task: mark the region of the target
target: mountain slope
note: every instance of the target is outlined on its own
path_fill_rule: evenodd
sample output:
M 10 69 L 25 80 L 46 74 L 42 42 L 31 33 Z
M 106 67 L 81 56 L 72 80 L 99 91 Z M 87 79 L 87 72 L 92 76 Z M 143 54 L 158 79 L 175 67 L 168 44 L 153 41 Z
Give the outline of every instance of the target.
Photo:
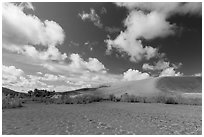
M 97 91 L 106 95 L 109 94 L 113 94 L 118 97 L 122 96 L 121 95 L 126 93 L 138 96 L 138 95 L 141 96 L 154 95 L 158 93 L 165 92 L 165 93 L 169 92 L 180 93 L 202 93 L 202 78 L 200 77 L 194 77 L 191 76 L 187 77 L 160 77 L 147 79 L 134 81 L 120 82 L 112 84 L 110 87 L 101 88 L 97 89 Z
M 23 93 L 12 90 L 4 87 L 2 87 L 2 92 L 4 95 L 8 95 L 8 94 L 13 96 L 18 95 L 22 95 L 27 96 L 27 93 Z
M 161 77 L 158 81 L 156 87 L 157 88 L 162 91 L 165 92 L 169 92 L 173 91 L 176 92 L 193 93 L 201 93 L 202 91 L 202 78 L 200 77 Z

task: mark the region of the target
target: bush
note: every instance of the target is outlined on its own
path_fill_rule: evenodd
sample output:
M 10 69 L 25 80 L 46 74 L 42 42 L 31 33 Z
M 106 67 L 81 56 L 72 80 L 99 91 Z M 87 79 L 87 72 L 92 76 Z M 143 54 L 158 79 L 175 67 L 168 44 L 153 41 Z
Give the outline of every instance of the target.
M 62 97 L 58 98 L 53 98 L 48 101 L 49 103 L 60 104 L 85 104 L 94 102 L 98 102 L 102 100 L 102 98 L 98 96 L 94 95 L 86 94 L 84 95 L 79 95 L 75 97 L 71 97 L 68 95 L 63 95 Z
M 130 102 L 134 103 L 132 102 L 138 103 L 136 102 L 145 103 L 156 103 L 173 104 L 179 104 L 196 105 L 202 105 L 202 98 L 187 98 L 183 97 L 179 94 L 172 93 L 174 94 L 168 93 L 160 93 L 159 95 L 151 96 L 146 97 L 142 96 L 128 95 L 130 94 L 126 93 L 122 95 L 121 96 L 120 101 L 125 102 Z
M 20 98 L 17 96 L 16 96 L 13 98 L 12 98 L 8 95 L 9 96 L 5 96 L 3 93 L 2 95 L 2 107 L 3 109 L 8 108 L 13 108 L 22 107 L 22 103 Z
M 147 97 L 138 96 L 132 95 L 128 95 L 130 94 L 126 93 L 122 95 L 121 96 L 121 101 L 124 102 L 138 102 L 147 103 L 148 101 L 147 102 Z
M 116 97 L 112 94 L 110 94 L 108 100 L 113 101 L 117 100 L 116 99 Z

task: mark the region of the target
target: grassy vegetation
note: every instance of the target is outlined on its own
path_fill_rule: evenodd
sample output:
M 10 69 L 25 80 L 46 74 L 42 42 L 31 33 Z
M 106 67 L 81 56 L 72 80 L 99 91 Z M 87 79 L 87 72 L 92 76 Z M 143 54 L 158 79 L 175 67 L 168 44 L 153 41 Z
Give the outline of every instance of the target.
M 82 95 L 77 95 L 76 97 L 72 97 L 68 95 L 62 95 L 61 97 L 57 98 L 42 98 L 36 97 L 31 100 L 34 101 L 35 101 L 48 104 L 53 104 L 51 103 L 58 104 L 85 104 L 95 102 L 99 102 L 103 99 L 100 96 L 88 94 L 84 94 Z
M 173 91 L 177 92 L 192 93 L 202 93 L 202 77 L 192 77 L 188 76 L 190 77 L 161 77 L 158 81 L 156 85 L 157 88 L 164 92 Z
M 121 100 L 119 101 L 128 102 L 133 102 L 138 103 L 136 102 L 147 103 L 156 103 L 173 104 L 178 104 L 195 105 L 202 105 L 202 98 L 186 98 L 182 96 L 179 94 L 171 94 L 163 93 L 153 96 L 146 97 L 142 96 L 129 95 L 126 93 L 121 96 Z
M 3 109 L 8 108 L 13 108 L 22 107 L 22 103 L 20 98 L 17 96 L 16 96 L 13 98 L 8 95 L 7 96 L 3 94 L 2 95 L 2 107 Z
M 126 93 L 120 96 L 121 97 L 117 97 L 113 94 L 111 94 L 107 97 L 106 95 L 106 98 L 99 95 L 92 94 L 87 92 L 88 93 L 68 94 L 69 93 L 64 94 L 56 93 L 52 91 L 52 92 L 47 91 L 45 90 L 41 90 L 35 89 L 34 92 L 30 91 L 27 96 L 20 96 L 20 94 L 12 95 L 14 94 L 4 94 L 3 92 L 2 101 L 2 108 L 11 108 L 22 107 L 22 103 L 25 103 L 31 101 L 40 103 L 53 104 L 85 104 L 94 102 L 107 101 L 112 101 L 117 102 L 121 101 L 121 102 L 142 103 L 157 103 L 172 104 L 176 104 L 197 105 L 202 105 L 202 98 L 199 92 L 196 96 L 192 96 L 196 93 L 188 93 L 183 96 L 183 93 L 179 93 L 175 92 L 176 93 L 164 92 L 160 92 L 160 94 L 157 94 L 153 96 L 137 96 Z
M 157 95 L 151 96 L 140 96 L 130 95 L 126 93 L 122 95 L 120 96 L 122 97 L 116 97 L 115 95 L 111 94 L 107 97 L 109 98 L 103 98 L 99 96 L 90 94 L 84 94 L 76 95 L 75 97 L 68 95 L 62 95 L 62 96 L 58 98 L 54 98 L 36 97 L 32 98 L 32 101 L 49 104 L 86 104 L 94 102 L 106 101 L 121 102 L 142 103 L 156 103 L 173 104 L 177 104 L 196 105 L 202 105 L 202 99 L 200 98 L 188 98 L 184 97 L 179 94 L 173 94 L 161 93 Z

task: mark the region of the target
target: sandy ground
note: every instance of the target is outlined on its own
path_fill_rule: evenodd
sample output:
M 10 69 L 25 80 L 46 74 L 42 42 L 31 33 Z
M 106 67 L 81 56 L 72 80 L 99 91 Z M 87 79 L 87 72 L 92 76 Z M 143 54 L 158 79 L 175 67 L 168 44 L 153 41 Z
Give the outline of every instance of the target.
M 84 104 L 68 105 L 64 104 L 62 105 L 52 104 L 48 105 L 44 104 L 24 104 L 25 107 L 14 109 L 7 109 L 3 110 L 2 115 L 2 134 L 28 134 L 26 135 L 35 134 L 41 135 L 50 134 L 58 135 L 75 134 L 79 135 L 82 134 L 98 134 L 125 134 L 123 135 L 131 134 L 141 134 L 145 135 L 158 134 L 202 134 L 202 106 L 174 105 L 161 104 L 127 103 L 120 102 L 116 103 L 112 102 L 100 102 L 98 103 Z

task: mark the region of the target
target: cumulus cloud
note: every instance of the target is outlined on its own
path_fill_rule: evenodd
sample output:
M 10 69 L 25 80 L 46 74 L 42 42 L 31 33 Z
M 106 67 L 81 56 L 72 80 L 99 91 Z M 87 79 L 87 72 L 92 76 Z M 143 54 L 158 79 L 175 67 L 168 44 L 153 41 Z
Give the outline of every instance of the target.
M 159 77 L 166 76 L 182 76 L 183 74 L 179 72 L 176 73 L 175 68 L 171 67 L 165 69 L 160 73 Z
M 167 61 L 164 61 L 163 59 L 161 60 L 157 61 L 159 62 L 154 63 L 154 65 L 151 65 L 147 63 L 143 64 L 142 69 L 145 70 L 157 71 L 159 72 L 159 76 L 179 76 L 183 75 L 182 73 L 178 72 L 176 74 L 176 70 L 180 68 L 182 65 L 182 63 L 178 63 L 178 64 L 171 63 Z
M 71 54 L 70 56 L 71 62 L 70 67 L 74 69 L 86 69 L 90 71 L 97 71 L 95 72 L 102 71 L 106 71 L 105 67 L 98 59 L 94 58 L 89 58 L 88 61 L 84 61 L 80 56 L 79 54 Z
M 101 23 L 100 18 L 96 12 L 92 7 L 90 10 L 90 13 L 85 13 L 85 11 L 83 11 L 83 12 L 78 14 L 81 18 L 83 21 L 88 20 L 92 22 L 93 22 L 94 25 L 101 29 L 103 28 L 103 24 Z
M 140 61 L 144 58 L 148 60 L 154 57 L 159 56 L 158 49 L 150 46 L 145 46 L 142 44 L 142 40 L 140 40 L 140 38 L 151 39 L 158 37 L 166 37 L 166 36 L 174 34 L 174 25 L 173 25 L 166 21 L 163 15 L 159 13 L 155 12 L 150 12 L 152 13 L 146 14 L 141 11 L 131 11 L 125 21 L 124 20 L 124 25 L 127 29 L 123 32 L 121 30 L 121 32 L 114 40 L 108 39 L 104 41 L 107 43 L 108 50 L 114 48 L 121 52 L 125 52 L 130 56 L 130 60 L 135 62 L 139 62 Z
M 34 46 L 28 45 L 23 45 L 25 46 L 21 46 L 20 48 L 15 46 L 11 46 L 11 50 L 13 50 L 24 55 L 32 57 L 33 59 L 46 60 L 44 61 L 49 60 L 51 60 L 62 61 L 66 59 L 67 58 L 67 54 L 66 53 L 62 54 L 59 50 L 59 49 L 54 46 L 49 46 L 46 50 L 42 51 L 37 50 Z
M 127 81 L 138 80 L 146 79 L 150 77 L 151 76 L 147 73 L 143 73 L 137 70 L 129 69 L 127 71 L 123 73 L 123 80 Z
M 85 61 L 78 58 L 78 55 L 77 55 L 74 60 L 75 60 L 74 63 L 69 63 L 73 65 L 66 64 L 62 64 L 51 62 L 44 64 L 42 64 L 44 68 L 48 69 L 49 71 L 57 73 L 64 76 L 65 76 L 66 74 L 67 78 L 64 78 L 66 81 L 77 81 L 81 80 L 92 85 L 98 84 L 105 83 L 113 82 L 121 80 L 122 76 L 113 74 L 107 73 L 106 69 L 104 69 L 104 65 L 101 65 L 101 63 L 95 63 L 98 64 L 98 67 L 94 68 L 92 67 L 88 67 L 87 63 L 88 64 L 90 65 L 94 62 L 89 61 Z M 60 79 L 63 79 L 63 78 L 62 76 Z M 97 60 L 96 62 L 98 62 Z M 95 66 L 94 64 L 93 66 Z
M 21 7 L 12 3 L 3 3 L 2 8 L 2 30 L 3 42 L 7 44 L 24 45 L 30 44 L 37 45 L 42 45 L 47 46 L 51 44 L 55 44 L 54 45 L 63 43 L 65 37 L 64 32 L 60 25 L 53 21 L 47 21 L 49 20 L 42 21 L 37 17 L 33 15 L 28 14 L 30 15 L 24 13 Z
M 143 64 L 142 68 L 145 70 L 162 70 L 168 68 L 170 66 L 170 62 L 167 62 L 163 60 L 159 60 L 156 64 L 155 62 L 155 65 L 151 65 L 147 63 Z
M 47 60 L 47 59 L 56 60 L 62 60 L 66 58 L 66 54 L 61 54 L 61 52 L 55 47 L 58 45 L 63 43 L 65 36 L 64 30 L 62 29 L 60 25 L 53 21 L 45 20 L 46 21 L 41 21 L 37 16 L 29 14 L 24 13 L 24 8 L 34 9 L 34 8 L 31 3 L 17 5 L 12 3 L 3 3 L 2 6 L 2 47 L 13 52 L 15 52 L 42 59 Z M 42 52 L 36 49 L 33 45 L 36 45 L 36 47 L 40 46 L 44 46 L 47 50 Z
M 2 68 L 2 85 L 6 87 L 10 88 L 14 90 L 20 91 L 24 90 L 25 91 L 33 89 L 37 87 L 44 87 L 45 89 L 46 85 L 44 82 L 38 80 L 40 79 L 36 77 L 35 78 L 31 77 L 33 78 L 26 78 L 26 76 L 23 70 L 19 69 L 14 66 L 7 66 L 3 65 Z
M 150 46 L 145 45 L 142 43 L 142 39 L 150 40 L 153 39 L 158 38 L 162 38 L 175 34 L 175 29 L 177 28 L 176 24 L 171 23 L 167 19 L 171 16 L 169 15 L 177 14 L 177 13 L 182 15 L 185 14 L 195 14 L 200 13 L 202 4 L 200 3 L 143 3 L 139 2 L 141 3 L 115 3 L 119 6 L 123 6 L 129 9 L 129 13 L 127 17 L 124 21 L 124 27 L 127 29 L 123 31 L 114 39 L 110 39 L 110 38 L 106 40 L 105 41 L 107 45 L 107 49 L 108 53 L 114 48 L 120 52 L 125 52 L 129 56 L 131 61 L 138 62 L 142 60 L 144 58 L 148 60 L 151 58 L 160 56 L 162 55 L 158 53 L 158 49 Z
M 14 66 L 7 66 L 3 65 L 2 67 L 2 71 L 3 75 L 7 75 L 20 76 L 24 73 L 23 70 L 19 69 L 18 69 Z

